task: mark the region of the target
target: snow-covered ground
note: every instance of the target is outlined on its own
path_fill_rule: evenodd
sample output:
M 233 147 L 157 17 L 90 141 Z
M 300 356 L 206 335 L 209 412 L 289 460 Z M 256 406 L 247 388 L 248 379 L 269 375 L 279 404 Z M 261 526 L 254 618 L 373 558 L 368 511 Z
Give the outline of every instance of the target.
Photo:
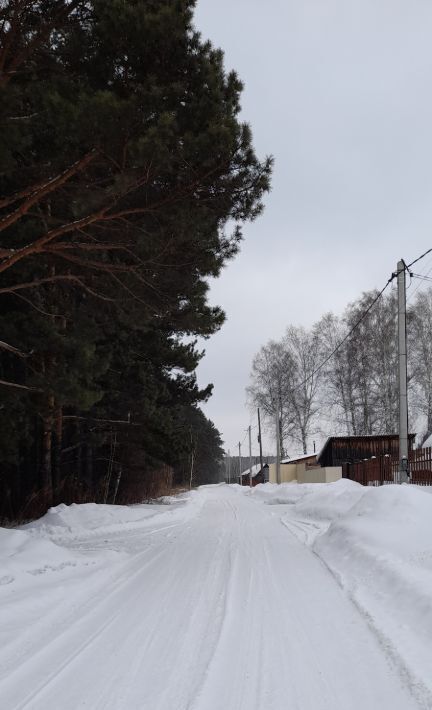
M 209 486 L 156 504 L 127 507 L 93 505 L 58 506 L 40 520 L 18 529 L 0 529 L 0 706 L 2 710 L 356 710 L 430 710 L 432 706 L 432 490 L 408 485 L 367 489 L 345 480 L 332 484 L 267 484 L 251 490 L 235 485 Z

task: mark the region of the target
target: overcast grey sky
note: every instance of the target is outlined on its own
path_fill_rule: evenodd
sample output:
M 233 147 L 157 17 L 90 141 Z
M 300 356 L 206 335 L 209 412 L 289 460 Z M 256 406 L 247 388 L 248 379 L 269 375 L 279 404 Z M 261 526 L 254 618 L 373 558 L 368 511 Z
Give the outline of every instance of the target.
M 255 223 L 245 226 L 241 252 L 211 287 L 210 302 L 223 306 L 228 318 L 222 330 L 205 344 L 206 355 L 198 370 L 199 384 L 214 383 L 214 395 L 204 409 L 221 432 L 227 449 L 234 451 L 252 417 L 244 402 L 253 355 L 270 339 L 279 339 L 288 324 L 309 326 L 330 310 L 338 314 L 365 290 L 382 287 L 401 257 L 411 261 L 432 245 L 432 2 L 426 0 L 205 0 L 198 0 L 195 24 L 205 37 L 224 50 L 226 70 L 235 69 L 245 84 L 242 118 L 251 124 L 258 156 L 275 155 L 272 193 L 267 196 L 265 213 Z M 432 260 L 424 259 L 417 267 L 422 274 L 432 267 Z M 264 448 L 273 449 L 269 436 Z

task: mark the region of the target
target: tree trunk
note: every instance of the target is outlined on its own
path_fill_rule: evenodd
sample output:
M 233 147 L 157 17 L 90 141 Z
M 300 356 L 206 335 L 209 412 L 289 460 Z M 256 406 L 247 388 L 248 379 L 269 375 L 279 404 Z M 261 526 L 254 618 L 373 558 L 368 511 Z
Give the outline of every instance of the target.
M 90 487 L 92 488 L 94 487 L 93 472 L 93 449 L 91 444 L 87 442 L 86 446 L 85 465 L 85 472 L 86 478 Z
M 54 397 L 50 394 L 47 401 L 47 410 L 42 419 L 43 428 L 42 437 L 41 465 L 40 474 L 41 489 L 45 491 L 46 495 L 47 505 L 53 505 L 52 460 L 52 440 Z
M 63 414 L 62 405 L 56 407 L 54 419 L 53 438 L 52 475 L 53 494 L 54 504 L 56 505 L 60 502 L 61 474 L 61 464 L 63 440 Z
M 306 456 L 307 452 L 307 438 L 306 431 L 302 429 L 301 434 L 302 442 L 303 452 Z

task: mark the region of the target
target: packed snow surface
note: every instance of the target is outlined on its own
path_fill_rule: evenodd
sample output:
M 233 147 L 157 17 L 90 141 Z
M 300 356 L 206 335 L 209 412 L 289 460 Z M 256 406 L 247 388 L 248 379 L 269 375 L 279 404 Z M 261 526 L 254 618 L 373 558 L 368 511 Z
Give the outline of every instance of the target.
M 432 500 L 431 490 L 408 486 L 365 488 L 344 480 L 330 484 L 267 484 L 251 490 L 235 485 L 206 486 L 189 494 L 140 506 L 62 505 L 52 509 L 42 519 L 18 529 L 0 529 L 0 707 L 4 710 L 313 710 L 415 710 L 432 708 Z

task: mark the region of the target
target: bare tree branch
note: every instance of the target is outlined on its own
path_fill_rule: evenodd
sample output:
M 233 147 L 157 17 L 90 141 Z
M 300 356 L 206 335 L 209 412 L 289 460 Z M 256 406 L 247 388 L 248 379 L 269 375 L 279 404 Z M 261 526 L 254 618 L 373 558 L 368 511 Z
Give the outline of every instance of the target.
M 38 187 L 19 208 L 0 220 L 0 232 L 15 223 L 29 211 L 31 207 L 38 203 L 42 198 L 51 193 L 70 179 L 74 175 L 88 165 L 96 157 L 96 152 L 94 148 L 62 173 L 44 184 Z M 16 202 L 19 198 L 9 198 Z M 0 207 L 2 206 L 0 201 Z
M 109 302 L 115 302 L 115 299 L 108 297 L 93 290 L 78 277 L 70 274 L 66 274 L 62 275 L 57 275 L 40 279 L 35 279 L 34 281 L 18 284 L 0 289 L 0 295 L 15 293 L 16 291 L 38 287 L 46 284 L 63 281 L 68 282 L 75 283 L 92 295 L 102 300 Z
M 21 351 L 17 348 L 3 341 L 0 341 L 0 349 L 5 350 L 9 352 L 22 358 L 26 358 L 30 355 Z
M 129 187 L 124 193 L 112 197 L 110 203 L 88 215 L 72 222 L 67 223 L 48 231 L 34 241 L 6 256 L 0 264 L 0 273 L 5 271 L 16 263 L 28 256 L 45 252 L 47 244 L 50 244 L 61 237 L 81 230 L 86 227 L 99 223 L 113 222 L 130 216 L 149 214 L 158 210 L 162 207 L 175 203 L 194 191 L 199 183 L 206 180 L 213 173 L 219 169 L 218 167 L 204 173 L 201 179 L 180 187 L 164 198 L 149 204 L 133 208 L 127 208 L 112 212 L 114 207 L 122 197 L 141 186 L 148 180 L 148 169 L 142 178 L 136 181 L 133 187 Z
M 43 390 L 38 388 L 31 387 L 8 381 L 1 379 L 0 380 L 0 385 L 18 389 L 35 392 L 43 392 Z

